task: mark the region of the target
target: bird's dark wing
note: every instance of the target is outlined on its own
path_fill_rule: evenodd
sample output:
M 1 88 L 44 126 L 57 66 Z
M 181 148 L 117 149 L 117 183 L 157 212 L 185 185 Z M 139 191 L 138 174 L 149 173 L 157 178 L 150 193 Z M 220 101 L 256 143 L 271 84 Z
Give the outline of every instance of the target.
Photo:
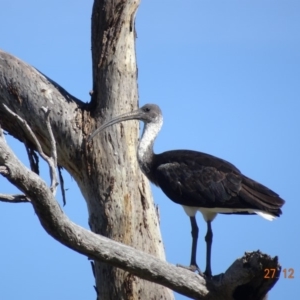
M 171 200 L 182 205 L 200 207 L 230 207 L 235 204 L 231 199 L 235 198 L 238 194 L 241 183 L 241 175 L 227 174 L 221 172 L 212 167 L 208 167 L 199 165 L 193 161 L 187 163 L 189 164 L 179 162 L 167 163 L 161 165 L 157 168 L 156 173 L 157 184 Z
M 279 195 L 265 186 L 243 175 L 242 183 L 242 187 L 240 191 L 239 196 L 249 203 L 258 203 L 259 205 L 255 204 L 259 208 L 268 212 L 272 213 L 277 216 L 278 216 L 282 213 L 280 209 L 285 202 Z
M 170 199 L 177 203 L 188 206 L 203 207 L 242 208 L 246 208 L 262 210 L 278 216 L 281 212 L 279 208 L 285 203 L 277 194 L 264 186 L 242 175 L 238 169 L 228 162 L 204 153 L 184 150 L 170 151 L 157 155 L 153 172 L 154 183 L 158 185 Z

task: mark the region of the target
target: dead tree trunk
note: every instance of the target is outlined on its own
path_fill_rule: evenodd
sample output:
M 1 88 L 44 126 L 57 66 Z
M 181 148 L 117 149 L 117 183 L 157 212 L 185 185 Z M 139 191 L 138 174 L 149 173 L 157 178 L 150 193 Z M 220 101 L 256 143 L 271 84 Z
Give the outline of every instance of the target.
M 117 126 L 95 139 L 92 145 L 86 145 L 85 140 L 88 135 L 107 118 L 118 113 L 128 111 L 138 106 L 137 71 L 135 52 L 135 15 L 140 1 L 107 1 L 95 0 L 92 16 L 92 50 L 93 72 L 93 90 L 91 102 L 86 106 L 69 94 L 69 102 L 62 98 L 58 91 L 49 86 L 49 81 L 32 69 L 23 68 L 16 62 L 7 62 L 5 78 L 7 85 L 2 92 L 6 94 L 2 99 L 15 112 L 28 122 L 42 145 L 44 151 L 49 153 L 50 147 L 49 140 L 44 121 L 44 114 L 40 107 L 49 107 L 51 122 L 57 144 L 58 164 L 68 170 L 79 186 L 88 206 L 90 227 L 92 231 L 150 254 L 164 260 L 165 256 L 156 213 L 148 182 L 139 170 L 136 159 L 136 151 L 139 129 L 138 123 Z M 95 261 L 96 286 L 101 299 L 173 299 L 173 297 L 167 289 L 136 277 L 122 270 L 105 263 Z M 34 145 L 33 141 L 20 130 L 20 125 L 13 122 L 1 112 L 1 126 L 27 145 Z M 10 69 L 10 63 L 15 64 L 14 68 Z
M 147 179 L 140 173 L 136 158 L 136 152 L 139 129 L 138 121 L 132 124 L 123 124 L 110 129 L 93 141 L 93 145 L 87 149 L 88 154 L 86 158 L 87 176 L 83 182 L 82 190 L 86 187 L 90 187 L 85 191 L 89 210 L 89 221 L 92 231 L 164 259 L 164 252 L 157 219 Z M 135 49 L 135 15 L 140 1 L 95 1 L 92 16 L 92 50 L 93 72 L 93 90 L 90 114 L 90 124 L 85 133 L 89 133 L 110 116 L 129 111 L 138 107 L 137 72 Z M 170 296 L 166 290 L 154 286 L 119 269 L 113 268 L 109 265 L 96 262 L 95 269 L 100 298 L 111 299 L 169 299 Z M 103 284 L 104 278 L 106 282 L 114 282 L 114 286 Z
M 134 109 L 138 106 L 137 75 L 135 52 L 135 35 L 134 20 L 139 1 L 111 1 L 95 0 L 92 17 L 92 38 L 93 90 L 90 104 L 85 104 L 68 93 L 61 87 L 41 73 L 18 59 L 0 50 L 0 126 L 25 144 L 27 148 L 38 152 L 48 161 L 52 175 L 52 184 L 49 189 L 43 180 L 35 174 L 37 170 L 33 163 L 31 172 L 16 158 L 7 145 L 0 127 L 0 174 L 5 177 L 22 191 L 25 195 L 12 196 L 0 195 L 0 200 L 11 202 L 31 202 L 42 225 L 48 233 L 60 242 L 72 249 L 87 256 L 95 261 L 95 278 L 99 299 L 173 299 L 173 295 L 168 288 L 197 299 L 262 299 L 266 293 L 277 281 L 276 277 L 264 280 L 264 268 L 273 268 L 279 275 L 280 267 L 276 258 L 272 259 L 259 253 L 249 254 L 235 262 L 223 276 L 207 283 L 204 278 L 187 270 L 164 263 L 165 256 L 160 233 L 158 220 L 147 180 L 141 173 L 137 164 L 136 155 L 138 136 L 138 123 L 133 121 L 111 127 L 95 138 L 91 144 L 86 144 L 86 139 L 93 130 L 110 117 Z M 60 208 L 54 198 L 56 188 L 55 169 L 57 165 L 65 168 L 75 179 L 87 203 L 89 214 L 89 222 L 92 232 L 85 230 L 70 221 Z

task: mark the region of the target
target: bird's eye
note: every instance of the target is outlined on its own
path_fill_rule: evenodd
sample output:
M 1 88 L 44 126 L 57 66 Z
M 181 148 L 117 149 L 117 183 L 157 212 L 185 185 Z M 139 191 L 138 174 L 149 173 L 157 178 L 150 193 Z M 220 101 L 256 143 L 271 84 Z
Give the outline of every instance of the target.
M 144 109 L 145 112 L 149 112 L 150 110 L 151 109 L 147 107 L 145 108 Z

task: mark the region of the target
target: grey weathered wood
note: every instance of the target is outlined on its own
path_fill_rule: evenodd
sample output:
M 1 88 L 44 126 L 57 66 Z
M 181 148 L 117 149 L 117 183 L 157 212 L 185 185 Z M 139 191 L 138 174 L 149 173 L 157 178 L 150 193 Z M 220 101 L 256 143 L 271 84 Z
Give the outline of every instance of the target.
M 4 194 L 0 194 L 0 200 L 1 202 L 16 203 L 29 203 L 29 201 L 26 197 L 25 195 L 16 195 Z M 1 169 L 0 172 L 1 174 Z
M 219 299 L 233 299 L 230 295 L 240 286 L 251 284 L 255 277 L 261 279 L 264 268 L 279 268 L 277 261 L 268 257 L 263 265 L 258 261 L 246 269 L 242 267 L 247 264 L 247 258 L 242 258 L 229 269 L 221 281 L 216 282 L 217 287 L 209 285 L 207 288 L 205 281 L 189 271 L 169 265 L 146 254 L 114 242 L 99 235 L 94 235 L 69 221 L 64 215 L 44 182 L 34 173 L 23 167 L 16 159 L 8 149 L 3 138 L 1 138 L 0 149 L 0 173 L 5 176 L 31 199 L 42 224 L 51 235 L 67 246 L 99 262 L 106 261 L 110 264 L 121 268 L 141 277 L 164 285 L 186 295 L 199 298 L 202 294 L 202 299 L 212 299 L 209 295 L 218 295 Z M 45 78 L 34 69 L 6 53 L 0 52 L 0 63 L 10 64 L 8 70 L 15 68 L 16 72 L 16 78 L 22 74 L 33 72 L 36 77 L 36 85 L 42 84 Z M 21 126 L 17 124 L 11 115 L 7 114 L 5 109 L 0 105 L 1 124 L 20 140 L 30 141 Z M 63 156 L 64 146 L 59 143 L 57 145 L 59 163 L 69 170 L 79 181 L 77 173 L 73 171 L 74 163 Z M 26 109 L 18 111 L 20 115 L 29 120 L 33 128 L 38 128 L 38 122 L 43 129 L 44 127 L 42 116 L 33 119 Z M 6 89 L 0 89 L 0 100 L 13 108 L 18 97 L 6 98 Z M 47 143 L 47 137 L 43 135 L 43 131 L 38 129 L 36 133 L 43 142 L 43 147 L 49 151 L 50 147 Z M 35 92 L 31 96 L 28 92 L 28 86 L 19 83 L 18 95 L 22 95 L 26 92 L 34 100 Z M 60 89 L 59 95 L 53 99 L 55 108 L 56 99 L 71 99 L 67 93 Z M 267 279 L 261 286 L 266 291 L 272 287 L 276 280 Z M 0 83 L 2 88 L 7 80 L 7 74 L 2 72 L 0 78 Z M 66 122 L 61 132 L 71 130 L 68 126 L 75 126 Z M 57 91 L 49 81 L 46 86 L 48 91 L 53 89 L 53 93 Z M 81 139 L 81 135 L 70 135 L 69 142 L 73 146 L 72 136 L 77 139 Z M 72 109 L 76 99 L 70 102 L 66 100 L 66 109 L 70 103 Z M 41 93 L 40 101 L 43 105 L 46 100 Z M 55 137 L 59 140 L 59 133 L 54 131 Z M 78 160 L 78 173 L 82 166 Z M 69 153 L 73 153 L 72 146 Z M 255 256 L 261 258 L 260 253 Z M 55 120 L 55 115 L 50 119 Z M 80 237 L 80 243 L 78 243 L 78 237 Z M 10 73 L 11 78 L 15 75 Z M 41 185 L 41 190 L 37 189 Z M 244 259 L 245 263 L 241 264 Z M 30 184 L 26 181 L 30 180 Z
M 49 234 L 66 246 L 99 262 L 104 262 L 127 271 L 144 279 L 158 283 L 192 298 L 201 299 L 217 299 L 221 300 L 238 299 L 253 299 L 257 300 L 262 299 L 267 291 L 276 283 L 277 279 L 264 279 L 264 268 L 273 268 L 277 269 L 276 278 L 280 273 L 280 267 L 276 258 L 272 258 L 259 252 L 247 253 L 241 258 L 235 261 L 233 265 L 223 274 L 211 281 L 206 282 L 204 278 L 188 270 L 167 263 L 141 251 L 93 233 L 75 224 L 64 214 L 47 185 L 39 176 L 25 167 L 13 153 L 6 143 L 0 131 L 0 172 L 12 183 L 25 193 L 31 202 L 42 225 Z M 148 299 L 156 299 L 149 295 Z
M 164 251 L 158 223 L 148 181 L 140 172 L 136 158 L 136 151 L 139 129 L 138 131 L 138 122 L 115 128 L 100 137 L 91 145 L 87 145 L 88 158 L 87 165 L 90 175 L 88 179 L 90 187 L 85 198 L 92 198 L 97 195 L 96 199 L 88 201 L 89 221 L 92 231 L 98 233 L 156 256 L 165 260 Z M 96 128 L 106 119 L 113 115 L 138 107 L 137 74 L 135 47 L 135 30 L 134 26 L 135 14 L 140 1 L 104 1 L 96 0 L 93 7 L 92 18 L 92 53 L 93 75 L 93 93 L 89 107 L 91 114 L 91 122 L 88 133 Z M 168 290 L 164 290 L 110 266 L 106 264 L 95 262 L 95 270 L 98 289 L 101 297 L 108 299 L 128 299 L 132 298 L 151 299 L 172 299 L 173 297 Z M 114 282 L 114 288 L 103 284 L 103 279 L 107 282 Z
M 248 269 L 242 267 L 249 264 L 237 264 L 215 283 L 207 285 L 203 278 L 186 270 L 164 263 L 165 257 L 157 217 L 147 179 L 141 174 L 136 159 L 136 151 L 138 136 L 138 122 L 130 122 L 112 127 L 90 144 L 86 144 L 87 136 L 107 118 L 138 107 L 137 74 L 134 45 L 135 39 L 134 20 L 139 1 L 106 1 L 96 0 L 93 7 L 92 24 L 93 91 L 90 104 L 86 104 L 74 97 L 49 78 L 27 64 L 7 53 L 0 51 L 0 126 L 31 149 L 36 149 L 32 136 L 4 108 L 2 103 L 27 122 L 40 143 L 44 153 L 51 157 L 50 137 L 46 126 L 44 113 L 41 107 L 47 107 L 51 110 L 50 121 L 56 143 L 57 159 L 58 165 L 64 167 L 75 179 L 88 206 L 90 227 L 93 232 L 87 231 L 73 223 L 62 213 L 50 190 L 37 174 L 25 168 L 12 153 L 1 135 L 0 142 L 0 173 L 25 193 L 33 205 L 42 225 L 49 234 L 70 248 L 95 260 L 96 285 L 101 299 L 174 299 L 170 290 L 142 279 L 158 283 L 191 297 L 202 299 L 230 299 L 238 284 L 243 286 L 252 282 L 254 277 L 261 278 L 263 264 L 256 262 Z M 264 281 L 263 287 L 269 286 L 275 280 Z M 273 264 L 278 268 L 278 264 L 270 258 L 266 261 Z M 242 280 L 238 280 L 232 274 L 238 274 Z M 5 199 L 14 199 L 6 196 Z
M 89 133 L 102 123 L 107 116 L 129 110 L 138 106 L 137 73 L 135 54 L 135 41 L 134 20 L 139 1 L 97 1 L 94 4 L 92 20 L 93 87 L 91 103 L 87 105 L 69 94 L 54 82 L 30 66 L 4 52 L 0 52 L 0 89 L 1 101 L 28 123 L 39 140 L 44 152 L 49 156 L 51 148 L 49 135 L 46 129 L 42 107 L 48 107 L 51 111 L 51 124 L 57 144 L 57 162 L 74 177 L 87 203 L 89 215 L 89 223 L 92 231 L 159 257 L 165 259 L 163 245 L 156 213 L 148 182 L 139 169 L 136 159 L 136 149 L 138 138 L 138 123 L 132 126 L 114 128 L 107 137 L 100 138 L 92 145 L 86 145 L 85 140 Z M 173 299 L 173 295 L 168 289 L 162 288 L 130 275 L 107 264 L 95 262 L 96 286 L 102 299 L 146 298 L 150 295 L 154 298 Z M 34 148 L 34 142 L 18 123 L 9 116 L 0 105 L 0 118 L 2 127 L 21 141 Z

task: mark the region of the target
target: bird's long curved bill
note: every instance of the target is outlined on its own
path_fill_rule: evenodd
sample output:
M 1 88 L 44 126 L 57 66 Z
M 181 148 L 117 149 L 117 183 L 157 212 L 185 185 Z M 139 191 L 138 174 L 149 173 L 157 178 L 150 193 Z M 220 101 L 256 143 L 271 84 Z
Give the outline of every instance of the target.
M 90 135 L 87 141 L 88 142 L 90 142 L 94 137 L 96 135 L 106 128 L 112 125 L 123 121 L 130 120 L 139 119 L 139 111 L 137 110 L 132 112 L 131 112 L 120 115 L 113 118 L 107 122 L 103 124 Z

